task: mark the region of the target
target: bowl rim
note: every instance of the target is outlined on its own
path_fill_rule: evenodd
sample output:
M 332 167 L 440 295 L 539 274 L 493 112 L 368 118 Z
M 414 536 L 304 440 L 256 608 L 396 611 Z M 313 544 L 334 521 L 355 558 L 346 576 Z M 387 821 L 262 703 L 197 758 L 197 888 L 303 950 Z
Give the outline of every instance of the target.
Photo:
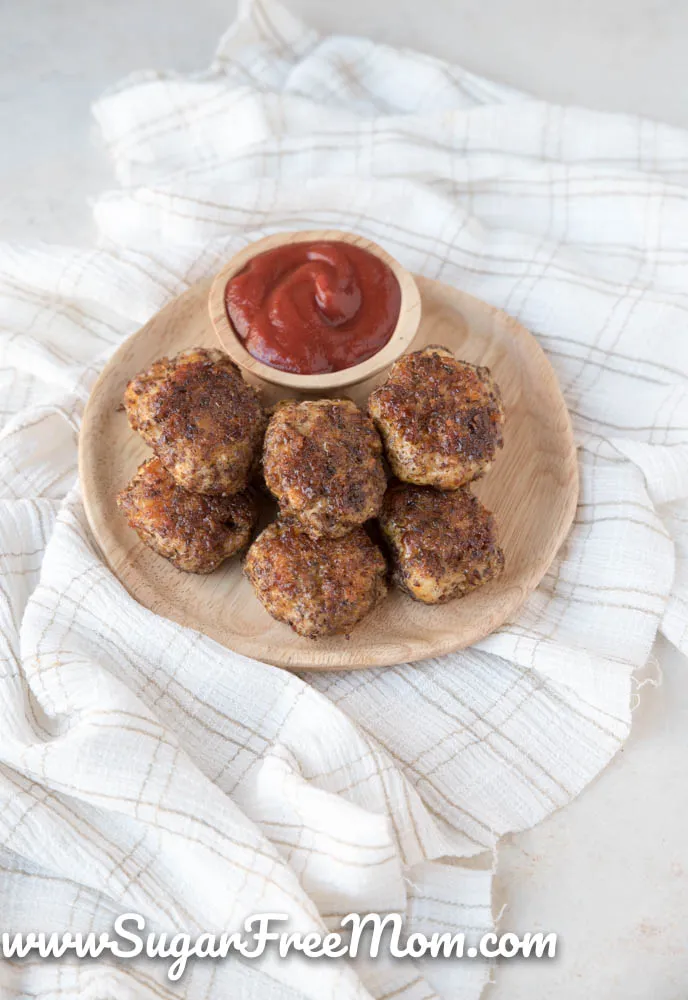
M 272 384 L 307 392 L 329 390 L 345 387 L 367 379 L 392 365 L 410 346 L 418 331 L 421 317 L 421 299 L 418 287 L 411 273 L 378 244 L 361 235 L 343 230 L 328 229 L 289 231 L 275 233 L 248 244 L 233 256 L 214 277 L 209 293 L 208 304 L 211 322 L 223 349 L 239 367 L 257 378 Z M 372 357 L 356 365 L 336 372 L 316 374 L 298 374 L 286 372 L 269 366 L 255 358 L 244 347 L 229 318 L 225 303 L 225 289 L 228 281 L 244 267 L 253 257 L 279 246 L 303 242 L 325 242 L 347 242 L 368 251 L 384 261 L 390 268 L 398 281 L 401 293 L 400 311 L 395 328 L 388 342 Z

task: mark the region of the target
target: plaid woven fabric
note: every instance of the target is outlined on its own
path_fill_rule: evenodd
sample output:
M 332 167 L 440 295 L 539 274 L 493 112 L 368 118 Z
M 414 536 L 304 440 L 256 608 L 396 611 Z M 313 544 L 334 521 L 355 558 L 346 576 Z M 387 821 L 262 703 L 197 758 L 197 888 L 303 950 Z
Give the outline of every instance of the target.
M 254 0 L 222 40 L 210 71 L 193 77 L 142 72 L 100 99 L 94 111 L 121 185 L 94 206 L 102 242 L 98 249 L 0 247 L 1 437 L 0 559 L 2 563 L 0 710 L 0 930 L 105 930 L 119 912 L 137 911 L 155 928 L 196 932 L 235 928 L 248 912 L 289 912 L 292 930 L 335 925 L 346 912 L 404 911 L 411 930 L 464 929 L 472 935 L 491 928 L 491 855 L 482 867 L 463 867 L 460 860 L 492 851 L 502 834 L 531 826 L 575 797 L 615 754 L 630 730 L 633 670 L 646 663 L 658 629 L 688 653 L 688 134 L 653 122 L 543 103 L 429 57 L 354 38 L 321 38 L 271 0 Z M 202 636 L 157 617 L 132 601 L 99 557 L 86 524 L 75 473 L 79 423 L 89 388 L 111 350 L 173 296 L 214 271 L 241 245 L 278 229 L 322 227 L 356 229 L 382 244 L 414 271 L 448 282 L 510 312 L 537 336 L 559 375 L 579 444 L 582 491 L 574 528 L 550 571 L 516 620 L 468 651 L 417 665 L 301 678 L 234 655 Z M 68 997 L 432 1000 L 477 998 L 489 972 L 483 962 L 282 962 L 269 955 L 261 963 L 197 962 L 175 987 L 159 963 L 0 963 L 0 996 Z

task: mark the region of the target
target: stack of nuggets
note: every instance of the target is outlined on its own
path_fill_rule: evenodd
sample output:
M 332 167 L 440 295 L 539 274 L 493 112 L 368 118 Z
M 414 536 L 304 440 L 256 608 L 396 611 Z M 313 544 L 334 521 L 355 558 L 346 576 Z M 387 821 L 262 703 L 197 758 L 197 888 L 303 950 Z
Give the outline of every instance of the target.
M 277 405 L 266 431 L 263 453 L 263 469 L 266 485 L 279 502 L 281 515 L 256 539 L 246 558 L 245 571 L 263 605 L 276 618 L 290 625 L 298 634 L 310 638 L 347 632 L 382 600 L 387 593 L 385 559 L 362 526 L 379 513 L 387 483 L 382 457 L 382 443 L 370 419 L 349 399 L 325 399 L 303 402 L 285 401 Z
M 256 391 L 245 383 L 237 366 L 222 351 L 197 348 L 157 361 L 128 384 L 123 400 L 130 425 L 154 451 L 155 457 L 143 463 L 127 487 L 119 495 L 116 502 L 142 540 L 184 572 L 211 573 L 227 558 L 247 547 L 258 519 L 257 496 L 248 486 L 264 433 L 266 419 Z
M 502 444 L 503 409 L 499 391 L 488 370 L 459 361 L 444 347 L 428 347 L 397 360 L 384 384 L 370 395 L 367 416 L 350 399 L 285 400 L 276 405 L 268 422 L 256 390 L 245 383 L 237 366 L 222 351 L 197 349 L 159 360 L 128 383 L 124 402 L 130 424 L 154 451 L 119 496 L 117 503 L 143 541 L 182 570 L 207 574 L 248 545 L 258 520 L 257 494 L 248 484 L 262 462 L 265 484 L 280 506 L 278 517 L 253 542 L 246 557 L 245 573 L 268 613 L 307 638 L 349 633 L 387 594 L 388 562 L 364 527 L 377 518 L 389 550 L 393 581 L 412 598 L 427 604 L 445 603 L 489 581 L 501 573 L 505 559 L 496 541 L 493 519 L 467 485 L 487 472 Z M 384 455 L 395 477 L 388 487 Z
M 368 410 L 382 436 L 391 469 L 400 482 L 393 484 L 385 495 L 379 522 L 390 549 L 395 583 L 413 598 L 427 604 L 445 603 L 497 577 L 503 570 L 504 556 L 496 541 L 494 519 L 466 485 L 486 474 L 503 442 L 504 411 L 499 390 L 487 367 L 477 367 L 458 360 L 443 346 L 431 346 L 400 358 L 393 366 L 387 381 L 370 395 Z

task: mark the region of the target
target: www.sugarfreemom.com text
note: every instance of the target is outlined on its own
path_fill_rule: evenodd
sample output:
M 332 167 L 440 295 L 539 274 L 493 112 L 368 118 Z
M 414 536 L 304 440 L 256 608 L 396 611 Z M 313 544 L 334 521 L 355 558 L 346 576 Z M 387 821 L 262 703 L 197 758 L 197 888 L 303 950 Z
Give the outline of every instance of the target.
M 107 933 L 36 932 L 16 933 L 3 932 L 0 936 L 0 954 L 4 959 L 17 960 L 36 953 L 40 958 L 57 959 L 68 956 L 84 959 L 95 959 L 108 954 L 120 960 L 129 960 L 142 957 L 169 961 L 168 979 L 179 981 L 190 959 L 225 959 L 233 952 L 247 959 L 258 959 L 270 947 L 277 947 L 280 958 L 286 958 L 291 953 L 300 953 L 309 958 L 354 958 L 363 953 L 375 959 L 384 948 L 393 958 L 468 958 L 555 957 L 557 937 L 554 933 L 526 933 L 522 935 L 485 933 L 475 945 L 467 945 L 463 932 L 433 933 L 430 937 L 416 932 L 406 935 L 401 914 L 348 914 L 339 922 L 343 932 L 288 932 L 283 926 L 289 919 L 287 914 L 273 913 L 252 915 L 244 921 L 244 931 L 219 934 L 204 933 L 194 937 L 187 933 L 146 933 L 146 920 L 139 913 L 124 913 L 113 924 L 114 937 Z

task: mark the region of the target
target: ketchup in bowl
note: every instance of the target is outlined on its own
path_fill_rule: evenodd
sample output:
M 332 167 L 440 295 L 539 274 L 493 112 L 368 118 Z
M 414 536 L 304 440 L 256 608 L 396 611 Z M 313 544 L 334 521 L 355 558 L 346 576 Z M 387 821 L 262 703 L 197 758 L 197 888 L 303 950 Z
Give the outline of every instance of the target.
M 228 281 L 225 290 L 225 303 L 230 322 L 248 352 L 256 359 L 273 368 L 297 374 L 316 374 L 336 372 L 359 364 L 373 356 L 390 340 L 398 321 L 401 301 L 401 291 L 396 276 L 384 261 L 369 251 L 343 241 L 298 242 L 278 247 L 253 257 L 244 268 Z

